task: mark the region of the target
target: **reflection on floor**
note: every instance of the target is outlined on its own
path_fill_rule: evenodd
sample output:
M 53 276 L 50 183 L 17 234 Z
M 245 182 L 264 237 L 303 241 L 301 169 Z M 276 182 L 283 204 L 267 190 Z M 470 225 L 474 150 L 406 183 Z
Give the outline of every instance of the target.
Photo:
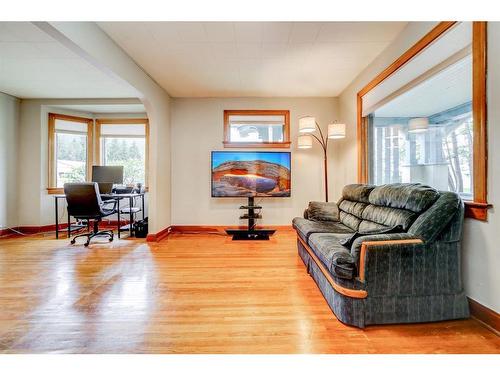
M 474 320 L 421 324 L 371 327 L 363 330 L 343 325 L 335 318 L 297 255 L 294 232 L 281 230 L 268 242 L 232 242 L 229 237 L 214 235 L 173 235 L 158 244 L 150 244 L 140 240 L 125 240 L 96 243 L 87 248 L 82 245 L 68 246 L 67 239 L 55 240 L 51 237 L 35 236 L 20 238 L 0 239 L 0 351 L 10 353 L 64 352 L 77 353 L 393 353 L 500 353 L 500 339 Z

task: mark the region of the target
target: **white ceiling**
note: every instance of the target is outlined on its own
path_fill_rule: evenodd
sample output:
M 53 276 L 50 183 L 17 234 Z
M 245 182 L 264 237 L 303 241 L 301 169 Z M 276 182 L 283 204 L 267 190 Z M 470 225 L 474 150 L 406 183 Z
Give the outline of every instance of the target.
M 137 92 L 129 86 L 115 80 L 88 63 L 29 22 L 0 22 L 0 91 L 21 98 L 118 98 L 137 97 Z
M 172 96 L 177 97 L 277 96 L 336 96 L 379 54 L 383 51 L 405 26 L 406 22 L 100 22 L 99 26 L 112 38 L 151 76 Z
M 408 91 L 376 110 L 375 115 L 378 117 L 427 117 L 468 102 L 472 101 L 472 58 L 469 54 L 469 56 L 457 62 Z

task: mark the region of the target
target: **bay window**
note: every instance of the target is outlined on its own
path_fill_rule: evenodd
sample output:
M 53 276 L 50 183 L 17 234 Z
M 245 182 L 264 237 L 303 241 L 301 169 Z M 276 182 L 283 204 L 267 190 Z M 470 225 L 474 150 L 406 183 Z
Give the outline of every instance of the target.
M 147 187 L 148 155 L 148 137 L 149 131 L 147 119 L 99 119 L 95 120 L 88 118 L 49 113 L 48 130 L 48 194 L 54 194 L 63 193 L 62 189 L 65 183 L 91 181 L 91 175 L 92 165 L 124 165 L 124 185 L 130 185 L 141 184 Z

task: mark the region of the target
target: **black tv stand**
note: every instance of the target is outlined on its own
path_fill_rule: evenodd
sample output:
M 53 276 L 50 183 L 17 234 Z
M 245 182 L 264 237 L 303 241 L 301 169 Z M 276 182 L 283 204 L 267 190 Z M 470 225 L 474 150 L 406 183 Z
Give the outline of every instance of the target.
M 255 210 L 259 210 L 263 207 L 259 206 L 255 206 L 254 197 L 248 197 L 248 205 L 240 206 L 240 210 L 241 209 L 247 210 L 247 213 L 240 216 L 240 219 L 244 219 L 248 220 L 248 224 L 247 229 L 226 229 L 226 233 L 233 236 L 232 240 L 269 240 L 269 236 L 273 234 L 276 230 L 268 229 L 255 229 L 256 224 L 254 220 L 262 218 L 261 214 L 255 213 Z

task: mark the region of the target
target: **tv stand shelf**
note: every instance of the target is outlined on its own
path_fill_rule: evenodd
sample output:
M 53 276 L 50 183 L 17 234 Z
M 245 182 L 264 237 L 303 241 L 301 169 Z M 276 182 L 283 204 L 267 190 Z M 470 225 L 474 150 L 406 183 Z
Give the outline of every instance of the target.
M 244 206 L 240 206 L 239 209 L 262 209 L 262 206 L 253 206 L 248 205 Z
M 254 214 L 253 216 L 247 215 L 249 214 L 245 214 L 241 216 L 240 215 L 240 219 L 261 219 L 262 217 L 262 215 L 258 214 Z
M 262 209 L 262 206 L 256 206 L 254 202 L 254 197 L 248 197 L 248 204 L 240 206 L 240 208 L 248 211 L 247 213 L 240 216 L 240 219 L 244 219 L 248 221 L 247 229 L 226 229 L 226 233 L 233 236 L 232 240 L 269 240 L 269 236 L 273 234 L 276 230 L 268 229 L 256 229 L 256 225 L 255 220 L 263 218 L 261 214 L 254 211 Z

